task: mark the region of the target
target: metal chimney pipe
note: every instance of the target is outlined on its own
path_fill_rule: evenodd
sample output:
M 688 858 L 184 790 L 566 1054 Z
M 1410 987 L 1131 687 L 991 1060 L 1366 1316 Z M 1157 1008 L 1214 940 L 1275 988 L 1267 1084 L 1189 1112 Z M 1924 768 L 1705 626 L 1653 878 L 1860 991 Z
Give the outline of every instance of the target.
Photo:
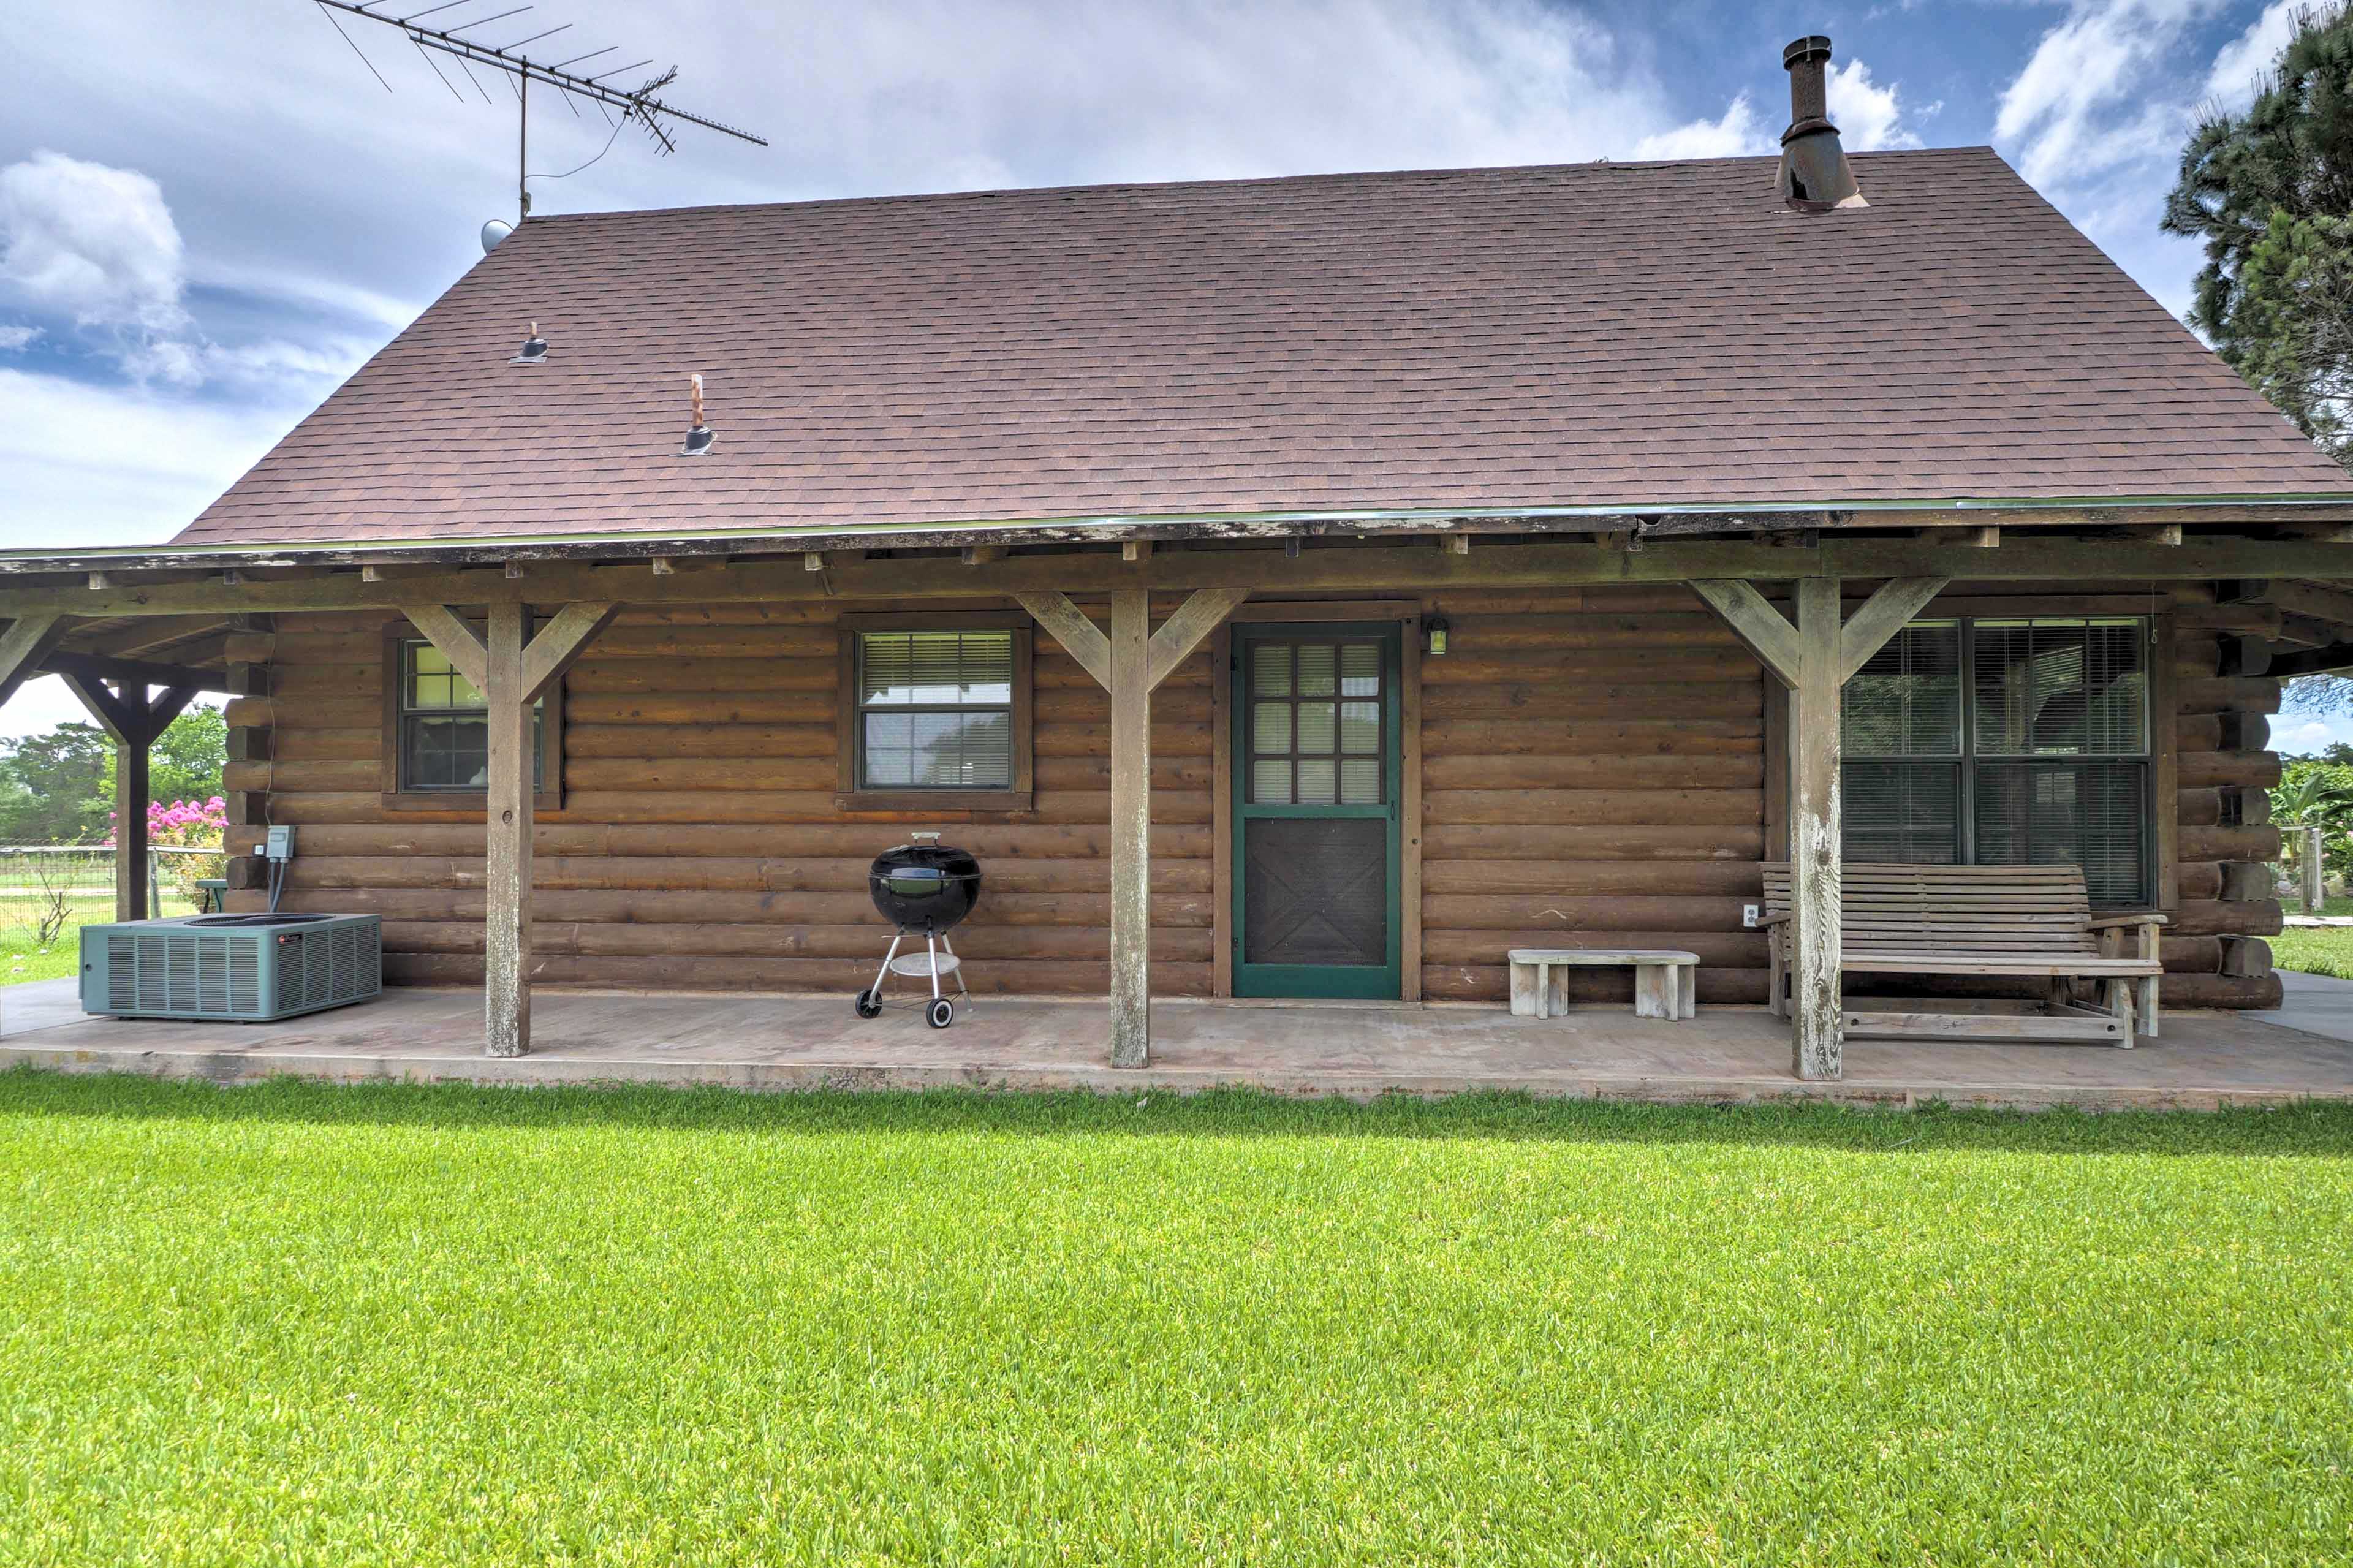
M 1830 38 L 1817 35 L 1795 39 L 1784 47 L 1784 67 L 1789 72 L 1791 100 L 1791 131 L 1811 121 L 1828 121 L 1825 68 L 1832 54 Z
M 1781 196 L 1789 205 L 1803 211 L 1824 211 L 1841 206 L 1865 206 L 1836 128 L 1828 116 L 1826 68 L 1831 57 L 1831 42 L 1826 36 L 1813 35 L 1794 40 L 1785 47 L 1783 62 L 1789 74 L 1792 120 L 1781 137 L 1782 152 L 1777 181 Z

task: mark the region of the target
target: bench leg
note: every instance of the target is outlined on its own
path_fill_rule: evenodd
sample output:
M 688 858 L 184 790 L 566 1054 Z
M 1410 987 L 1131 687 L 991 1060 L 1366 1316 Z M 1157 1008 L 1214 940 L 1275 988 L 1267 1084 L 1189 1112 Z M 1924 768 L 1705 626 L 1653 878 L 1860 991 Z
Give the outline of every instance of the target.
M 1567 966 L 1546 965 L 1544 990 L 1544 1017 L 1565 1017 L 1569 1011 L 1568 979 L 1570 971 Z
M 1673 989 L 1673 965 L 1651 963 L 1635 965 L 1634 1015 L 1639 1017 L 1671 1019 L 1676 1017 L 1676 1004 Z
M 2147 976 L 2136 983 L 2138 993 L 2138 1031 L 2147 1037 L 2155 1038 L 2159 1035 L 2158 976 Z
M 1677 1018 L 1684 1020 L 1694 1019 L 1696 1015 L 1696 965 L 1674 965 L 1673 969 L 1677 978 Z
M 2105 983 L 2106 1009 L 2118 1019 L 2122 1026 L 2122 1032 L 2116 1042 L 2119 1048 L 2132 1048 L 2134 1044 L 2134 982 L 2120 978 L 2110 978 Z
M 1546 974 L 1544 967 L 1514 961 L 1510 965 L 1510 1011 L 1513 1016 L 1541 1017 Z
M 1773 1016 L 1787 1020 L 1789 1016 L 1787 982 L 1783 964 L 1784 944 L 1781 927 L 1776 925 L 1768 934 L 1768 1007 Z

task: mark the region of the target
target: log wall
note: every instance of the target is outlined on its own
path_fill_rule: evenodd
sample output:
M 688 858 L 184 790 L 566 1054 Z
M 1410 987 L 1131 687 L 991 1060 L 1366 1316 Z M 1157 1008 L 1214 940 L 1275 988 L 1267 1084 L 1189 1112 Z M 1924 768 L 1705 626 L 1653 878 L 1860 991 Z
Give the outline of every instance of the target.
M 910 827 L 941 826 L 987 864 L 983 908 L 956 936 L 975 991 L 1102 995 L 1108 987 L 1108 699 L 1041 628 L 1035 636 L 1035 811 L 1018 817 L 836 811 L 837 612 L 890 605 L 848 604 L 632 610 L 605 633 L 567 679 L 565 802 L 536 828 L 534 979 L 543 984 L 851 993 L 869 982 L 889 936 L 863 889 L 866 861 Z M 1431 1000 L 1503 1001 L 1509 947 L 1566 944 L 1680 947 L 1699 953 L 1704 1002 L 1762 1001 L 1766 942 L 1741 925 L 1767 847 L 1765 678 L 1724 626 L 1682 586 L 1448 595 L 1422 604 L 1452 623 L 1451 653 L 1423 660 L 1422 989 Z M 390 981 L 453 984 L 480 980 L 481 812 L 389 810 L 380 802 L 384 616 L 284 615 L 233 647 L 253 694 L 232 699 L 231 851 L 249 850 L 271 820 L 301 828 L 285 908 L 382 913 Z M 2264 614 L 2190 584 L 2168 595 L 2176 623 L 2179 910 L 2165 947 L 2171 1005 L 2267 1006 L 2279 996 L 2263 939 L 2280 924 L 2265 867 L 2278 850 L 2261 793 L 2279 773 L 2263 716 L 2278 704 L 2277 680 L 2224 674 L 2229 641 Z M 1205 647 L 1154 697 L 1153 961 L 1155 994 L 1208 995 L 1218 931 L 1210 654 Z M 1588 1000 L 1627 1000 L 1630 974 L 1585 970 L 1571 984 Z M 259 907 L 249 887 L 231 905 Z

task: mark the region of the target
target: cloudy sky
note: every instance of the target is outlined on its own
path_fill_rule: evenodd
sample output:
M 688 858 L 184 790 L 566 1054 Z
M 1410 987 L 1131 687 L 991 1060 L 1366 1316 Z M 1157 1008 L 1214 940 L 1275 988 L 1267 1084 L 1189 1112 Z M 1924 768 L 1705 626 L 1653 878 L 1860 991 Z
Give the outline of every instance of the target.
M 1835 39 L 1832 109 L 1852 148 L 1991 143 L 2171 310 L 2186 307 L 2197 248 L 2155 229 L 2179 145 L 2203 104 L 2241 100 L 2285 36 L 2294 0 L 2076 0 L 2064 4 L 1902 0 L 1748 5 L 1710 0 L 1176 0 L 1122 5 L 1064 0 L 546 1 L 477 34 L 495 44 L 569 22 L 538 49 L 680 66 L 675 101 L 766 136 L 765 150 L 686 130 L 675 158 L 552 102 L 534 107 L 531 163 L 534 189 L 541 213 L 1075 183 L 1772 152 L 1788 110 L 1780 45 L 1810 30 Z M 488 79 L 489 102 L 443 61 L 462 100 L 395 33 L 294 0 L 90 0 L 0 14 L 0 51 L 37 90 L 0 95 L 0 549 L 165 540 L 476 258 L 480 222 L 514 216 L 514 102 Z M 0 733 L 19 733 L 78 713 L 44 680 L 0 711 Z M 438 19 L 485 16 L 522 1 L 467 0 Z

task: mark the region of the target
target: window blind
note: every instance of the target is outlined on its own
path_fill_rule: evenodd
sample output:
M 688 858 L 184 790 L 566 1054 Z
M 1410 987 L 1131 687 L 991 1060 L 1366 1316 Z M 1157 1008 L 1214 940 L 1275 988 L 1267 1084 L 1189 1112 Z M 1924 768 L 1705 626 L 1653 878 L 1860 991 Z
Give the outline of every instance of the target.
M 859 637 L 860 784 L 864 788 L 956 789 L 1009 789 L 1013 780 L 1013 634 L 1001 631 L 868 632 Z

